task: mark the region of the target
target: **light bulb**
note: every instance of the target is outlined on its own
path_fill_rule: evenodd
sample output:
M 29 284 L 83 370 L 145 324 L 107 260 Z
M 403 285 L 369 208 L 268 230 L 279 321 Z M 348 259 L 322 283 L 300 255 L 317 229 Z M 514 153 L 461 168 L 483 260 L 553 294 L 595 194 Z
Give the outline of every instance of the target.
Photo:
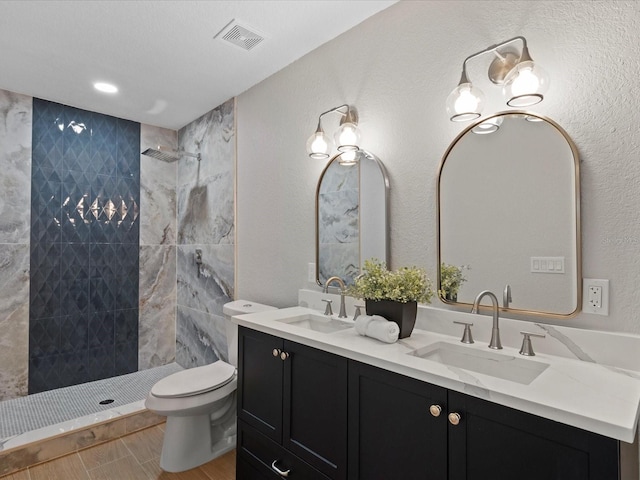
M 358 150 L 360 141 L 360 131 L 355 123 L 348 122 L 341 124 L 335 135 L 335 140 L 338 150 L 342 152 L 354 151 Z
M 484 95 L 481 90 L 473 86 L 469 81 L 458 85 L 451 93 L 448 97 L 446 102 L 447 112 L 451 121 L 468 121 L 479 117 L 484 103 Z
M 314 159 L 325 159 L 329 157 L 333 146 L 330 137 L 324 133 L 320 127 L 319 127 L 317 131 L 309 137 L 306 146 L 308 156 Z
M 549 84 L 549 78 L 545 71 L 532 61 L 528 60 L 518 64 L 509 72 L 505 78 L 503 89 L 503 93 L 509 106 L 516 107 L 524 107 L 533 105 L 542 101 Z
M 355 165 L 359 159 L 357 150 L 347 151 L 342 153 L 339 158 L 338 163 L 343 166 L 348 166 Z

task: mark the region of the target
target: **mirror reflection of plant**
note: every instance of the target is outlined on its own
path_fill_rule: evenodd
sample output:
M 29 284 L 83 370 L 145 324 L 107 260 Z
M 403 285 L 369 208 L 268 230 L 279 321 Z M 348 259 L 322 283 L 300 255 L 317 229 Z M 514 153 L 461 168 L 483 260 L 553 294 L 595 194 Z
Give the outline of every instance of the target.
M 440 288 L 438 292 L 441 297 L 450 300 L 455 300 L 461 286 L 466 280 L 463 270 L 469 270 L 471 266 L 467 265 L 458 266 L 447 264 L 442 262 L 440 269 Z
M 356 278 L 354 283 L 346 293 L 360 299 L 373 300 L 391 300 L 403 303 L 415 301 L 429 304 L 434 293 L 431 281 L 428 277 L 424 269 L 416 267 L 402 267 L 395 271 L 388 270 L 385 263 L 374 258 L 365 260 L 362 274 Z

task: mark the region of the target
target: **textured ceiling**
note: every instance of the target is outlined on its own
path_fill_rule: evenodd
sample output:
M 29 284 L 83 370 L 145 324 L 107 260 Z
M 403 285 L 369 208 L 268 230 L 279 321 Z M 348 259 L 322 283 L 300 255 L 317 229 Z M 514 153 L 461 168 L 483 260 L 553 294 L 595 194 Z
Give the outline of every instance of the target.
M 321 45 L 398 0 L 258 1 L 0 1 L 0 88 L 148 124 L 177 129 L 227 100 L 241 93 Z M 213 37 L 234 19 L 241 25 L 262 35 L 266 39 L 249 51 Z M 92 86 L 95 81 L 112 82 L 120 88 L 116 95 L 99 94 Z

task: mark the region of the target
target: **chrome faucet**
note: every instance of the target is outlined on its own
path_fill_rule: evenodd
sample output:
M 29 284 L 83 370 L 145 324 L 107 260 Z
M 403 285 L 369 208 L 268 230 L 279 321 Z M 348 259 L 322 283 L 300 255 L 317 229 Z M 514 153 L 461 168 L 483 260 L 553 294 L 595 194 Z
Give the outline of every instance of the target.
M 339 313 L 338 318 L 347 318 L 345 304 L 346 286 L 343 280 L 340 277 L 334 276 L 328 279 L 325 283 L 324 288 L 324 293 L 328 293 L 328 288 L 332 282 L 337 282 L 340 287 L 340 309 Z
M 479 293 L 474 302 L 471 312 L 473 314 L 477 314 L 481 300 L 486 296 L 487 296 L 491 299 L 493 308 L 493 322 L 491 338 L 489 345 L 489 348 L 496 349 L 503 349 L 500 339 L 499 324 L 499 310 L 498 299 L 491 291 L 486 290 Z

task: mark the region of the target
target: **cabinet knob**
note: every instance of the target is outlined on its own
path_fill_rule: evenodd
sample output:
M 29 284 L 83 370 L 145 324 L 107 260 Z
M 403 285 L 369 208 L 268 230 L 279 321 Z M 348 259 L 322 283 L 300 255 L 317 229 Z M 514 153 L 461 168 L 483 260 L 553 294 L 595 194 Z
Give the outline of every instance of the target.
M 276 348 L 275 347 L 272 351 L 272 355 L 275 357 L 279 357 L 281 354 L 282 353 L 280 349 Z
M 459 424 L 461 419 L 461 415 L 459 413 L 453 412 L 448 414 L 448 419 L 451 424 L 455 426 Z
M 436 404 L 434 404 L 429 407 L 429 410 L 432 416 L 437 417 L 439 417 L 442 411 L 442 407 Z
M 279 475 L 284 478 L 287 478 L 290 472 L 290 469 L 285 471 L 279 469 L 276 465 L 276 464 L 278 460 L 274 460 L 271 466 L 274 471 Z
M 280 359 L 284 361 L 290 356 L 289 353 L 282 351 L 280 354 Z

